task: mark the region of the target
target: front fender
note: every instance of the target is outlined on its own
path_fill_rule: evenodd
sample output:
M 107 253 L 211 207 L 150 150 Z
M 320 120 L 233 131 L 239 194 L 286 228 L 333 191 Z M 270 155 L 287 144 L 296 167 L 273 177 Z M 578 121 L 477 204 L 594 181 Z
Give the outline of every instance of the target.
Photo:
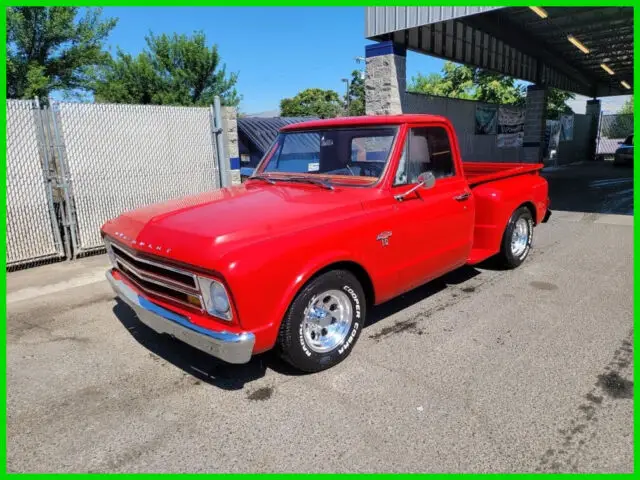
M 353 256 L 349 252 L 340 250 L 338 251 L 327 252 L 306 262 L 299 270 L 285 290 L 281 301 L 276 310 L 275 318 L 282 320 L 290 304 L 301 289 L 319 272 L 333 264 L 344 262 L 354 262 Z
M 243 259 L 234 263 L 234 269 L 226 272 L 225 279 L 231 291 L 240 326 L 243 330 L 255 332 L 256 338 L 254 353 L 258 353 L 272 348 L 276 341 L 281 322 L 290 304 L 300 290 L 316 273 L 330 265 L 338 262 L 358 260 L 347 249 L 325 250 L 316 252 L 307 245 L 297 245 L 281 252 L 273 252 L 267 257 L 250 256 L 246 254 L 238 256 Z

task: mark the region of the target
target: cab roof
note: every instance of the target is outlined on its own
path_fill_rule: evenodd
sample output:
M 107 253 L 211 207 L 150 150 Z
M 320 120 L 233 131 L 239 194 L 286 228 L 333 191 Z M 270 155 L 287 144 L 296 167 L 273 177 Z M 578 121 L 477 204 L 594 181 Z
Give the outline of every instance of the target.
M 280 129 L 281 132 L 285 132 L 310 129 L 363 126 L 382 125 L 396 125 L 408 123 L 429 122 L 449 122 L 446 118 L 438 115 L 418 114 L 403 114 L 399 115 L 379 115 L 348 117 L 341 117 L 328 119 L 314 120 L 287 125 Z

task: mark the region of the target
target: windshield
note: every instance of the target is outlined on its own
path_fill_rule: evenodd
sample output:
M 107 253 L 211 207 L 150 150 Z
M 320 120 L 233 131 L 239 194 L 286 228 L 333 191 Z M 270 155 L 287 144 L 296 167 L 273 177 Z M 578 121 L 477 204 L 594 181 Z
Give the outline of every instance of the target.
M 283 174 L 299 176 L 319 176 L 332 182 L 354 180 L 358 183 L 373 183 L 381 176 L 389 159 L 392 147 L 397 131 L 397 127 L 368 127 L 289 132 L 280 134 L 265 159 L 257 174 Z

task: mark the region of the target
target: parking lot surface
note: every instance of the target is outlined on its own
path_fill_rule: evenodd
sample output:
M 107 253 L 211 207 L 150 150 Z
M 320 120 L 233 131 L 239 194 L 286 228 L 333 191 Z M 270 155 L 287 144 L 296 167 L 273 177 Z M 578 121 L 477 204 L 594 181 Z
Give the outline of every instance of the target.
M 633 169 L 625 166 L 615 167 L 611 161 L 593 161 L 570 165 L 546 168 L 543 173 L 548 182 L 552 198 L 552 207 L 558 210 L 594 213 L 619 214 L 633 215 Z
M 566 471 L 631 472 L 633 464 L 632 262 L 632 217 L 556 211 L 549 223 L 536 228 L 533 253 L 517 271 L 500 271 L 489 268 L 464 268 L 374 310 L 369 323 L 349 358 L 333 369 L 314 375 L 298 375 L 271 354 L 260 355 L 247 365 L 228 366 L 169 338 L 162 338 L 141 324 L 127 307 L 117 302 L 101 274 L 107 263 L 103 256 L 12 273 L 8 279 L 8 471 L 140 472 L 286 471 L 291 472 L 503 472 Z

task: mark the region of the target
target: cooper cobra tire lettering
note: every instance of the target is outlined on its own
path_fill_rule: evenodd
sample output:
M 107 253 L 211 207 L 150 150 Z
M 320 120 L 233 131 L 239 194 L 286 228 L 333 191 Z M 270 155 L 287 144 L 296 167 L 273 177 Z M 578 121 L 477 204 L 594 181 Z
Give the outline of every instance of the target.
M 346 342 L 338 349 L 338 353 L 341 354 L 348 349 L 351 345 L 357 333 L 358 327 L 359 329 L 359 325 L 356 321 L 353 325 L 353 327 L 350 335 Z
M 358 297 L 356 293 L 348 286 L 344 286 L 343 288 L 352 298 L 355 304 L 355 308 L 356 318 L 359 319 L 361 318 L 361 313 L 360 302 Z
M 309 357 L 311 356 L 311 352 L 308 349 L 306 343 L 304 339 L 303 330 L 302 324 L 301 323 L 299 330 L 299 340 L 303 350 L 305 354 Z
M 367 302 L 361 284 L 352 272 L 344 270 L 332 270 L 323 273 L 309 281 L 298 293 L 287 310 L 279 330 L 277 347 L 283 359 L 301 371 L 310 372 L 317 372 L 336 365 L 348 357 L 356 344 L 362 332 L 367 312 Z M 343 302 L 350 305 L 350 329 L 343 332 L 340 342 L 330 350 L 322 352 L 315 352 L 307 342 L 305 315 L 310 301 L 318 294 L 328 290 L 337 290 L 342 292 Z

